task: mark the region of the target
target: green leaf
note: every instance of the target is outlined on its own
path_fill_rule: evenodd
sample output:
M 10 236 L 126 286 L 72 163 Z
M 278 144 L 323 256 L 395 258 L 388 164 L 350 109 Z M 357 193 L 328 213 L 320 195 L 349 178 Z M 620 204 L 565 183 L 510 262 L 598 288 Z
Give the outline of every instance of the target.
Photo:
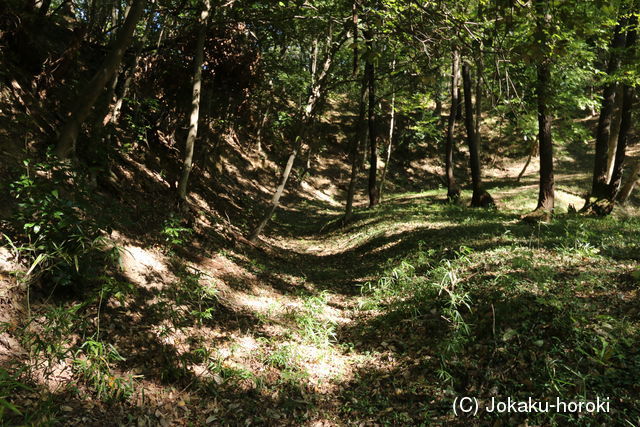
M 517 335 L 517 331 L 511 328 L 508 328 L 504 333 L 502 337 L 502 340 L 505 341 L 505 342 L 510 340 Z
M 35 269 L 46 257 L 46 255 L 44 254 L 39 254 L 35 260 L 30 267 L 25 276 L 28 277 Z
M 19 415 L 23 415 L 17 408 L 17 407 L 12 404 L 4 399 L 2 398 L 0 398 L 0 406 L 2 406 L 10 410 L 16 414 Z

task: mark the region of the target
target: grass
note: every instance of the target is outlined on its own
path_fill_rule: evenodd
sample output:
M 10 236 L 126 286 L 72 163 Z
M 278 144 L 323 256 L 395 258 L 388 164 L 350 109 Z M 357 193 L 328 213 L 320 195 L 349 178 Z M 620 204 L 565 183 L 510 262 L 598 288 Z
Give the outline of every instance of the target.
M 617 218 L 595 219 L 564 215 L 545 225 L 529 226 L 516 220 L 519 211 L 479 211 L 460 206 L 418 202 L 395 224 L 409 222 L 417 212 L 451 231 L 437 239 L 420 239 L 411 249 L 391 259 L 380 278 L 363 286 L 362 310 L 376 310 L 370 324 L 390 335 L 399 331 L 393 325 L 404 324 L 428 326 L 429 334 L 421 344 L 432 347 L 430 361 L 421 370 L 438 381 L 431 393 L 469 393 L 484 398 L 495 396 L 558 398 L 570 401 L 608 397 L 617 403 L 611 413 L 589 416 L 589 423 L 612 423 L 636 425 L 640 419 L 638 388 L 628 379 L 640 373 L 640 357 L 633 344 L 640 333 L 637 309 L 633 309 L 638 281 L 633 278 L 639 255 L 637 237 L 640 233 L 640 220 L 636 218 Z M 585 425 L 585 418 L 564 414 L 522 416 L 519 422 Z M 412 412 L 413 422 L 446 421 L 450 408 L 442 407 L 443 399 L 436 399 L 424 419 Z M 417 346 L 408 345 L 399 365 L 412 364 L 417 358 Z M 371 403 L 379 412 L 382 406 L 393 407 L 393 403 L 383 400 Z M 381 230 L 394 228 L 389 220 L 375 226 Z M 400 404 L 393 414 L 404 413 Z M 401 335 L 406 342 L 414 337 Z M 420 385 L 408 380 L 405 385 Z M 485 413 L 485 421 L 493 416 Z
M 329 295 L 325 290 L 315 295 L 304 298 L 302 310 L 298 311 L 294 316 L 295 322 L 299 328 L 298 333 L 302 340 L 315 345 L 321 348 L 325 348 L 335 341 L 335 322 L 321 318 L 328 303 L 327 302 Z
M 299 237 L 291 225 L 278 256 L 221 251 L 223 260 L 261 281 L 252 288 L 179 257 L 177 248 L 188 246 L 188 240 L 167 240 L 174 282 L 157 292 L 134 288 L 127 281 L 111 278 L 90 298 L 34 306 L 34 323 L 18 333 L 32 353 L 31 373 L 52 375 L 61 362 L 73 366 L 68 392 L 49 395 L 51 405 L 64 399 L 95 399 L 110 409 L 127 404 L 129 419 L 147 411 L 145 406 L 133 402 L 150 392 L 149 383 L 162 390 L 176 384 L 191 409 L 187 417 L 195 424 L 213 420 L 223 423 L 237 417 L 262 423 L 302 424 L 321 419 L 337 423 L 423 424 L 460 422 L 450 408 L 456 396 L 580 400 L 609 397 L 612 411 L 583 417 L 574 414 L 478 415 L 483 423 L 526 423 L 533 425 L 631 425 L 640 424 L 639 354 L 640 322 L 637 302 L 640 218 L 623 214 L 599 220 L 561 213 L 548 224 L 530 225 L 518 220 L 532 195 L 495 189 L 503 206 L 500 210 L 481 210 L 440 202 L 441 191 L 395 195 L 373 211 L 356 212 L 354 223 L 315 234 L 307 223 Z M 0 420 L 6 424 L 43 419 L 42 407 L 25 405 L 26 388 L 40 387 L 29 372 L 15 370 L 17 365 L 0 372 Z M 151 336 L 128 347 L 121 345 L 130 335 L 112 330 L 108 322 L 131 322 Z M 239 308 L 229 303 L 230 291 L 241 302 L 243 293 L 256 296 L 268 292 L 265 283 L 272 283 L 262 309 Z M 52 424 L 66 423 L 71 415 L 51 411 Z M 339 213 L 327 210 L 322 223 L 334 222 Z M 281 214 L 280 222 L 291 224 L 295 211 Z M 153 358 L 160 372 L 142 368 Z M 223 404 L 211 410 L 212 399 Z M 239 288 L 224 288 L 226 280 Z

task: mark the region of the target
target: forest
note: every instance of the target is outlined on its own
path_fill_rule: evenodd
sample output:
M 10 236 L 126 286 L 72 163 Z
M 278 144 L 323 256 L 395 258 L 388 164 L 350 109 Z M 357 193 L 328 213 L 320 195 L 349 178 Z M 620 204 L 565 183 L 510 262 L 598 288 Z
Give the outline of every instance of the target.
M 0 426 L 340 426 L 345 425 L 640 426 L 640 195 L 639 28 L 639 0 L 4 0 L 0 2 Z

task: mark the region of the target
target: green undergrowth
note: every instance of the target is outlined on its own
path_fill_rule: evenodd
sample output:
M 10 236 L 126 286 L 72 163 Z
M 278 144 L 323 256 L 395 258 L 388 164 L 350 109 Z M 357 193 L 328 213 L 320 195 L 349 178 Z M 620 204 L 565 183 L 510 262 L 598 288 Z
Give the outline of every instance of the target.
M 146 408 L 133 403 L 143 398 L 151 382 L 161 391 L 175 385 L 194 398 L 191 417 L 200 425 L 204 422 L 226 424 L 238 413 L 258 423 L 302 424 L 314 418 L 361 424 L 422 424 L 459 422 L 450 406 L 456 396 L 581 400 L 609 397 L 611 412 L 579 417 L 571 414 L 500 415 L 480 413 L 482 423 L 549 425 L 636 425 L 640 422 L 639 399 L 640 354 L 636 348 L 640 333 L 637 289 L 640 282 L 640 221 L 636 216 L 586 217 L 559 213 L 551 222 L 533 225 L 522 222 L 520 198 L 506 200 L 517 209 L 483 210 L 442 202 L 440 191 L 394 195 L 376 209 L 356 212 L 352 223 L 309 234 L 321 227 L 303 224 L 299 240 L 294 225 L 289 228 L 297 245 L 320 245 L 334 256 L 301 250 L 279 258 L 219 250 L 220 258 L 273 285 L 266 294 L 257 294 L 241 278 L 218 275 L 186 257 L 197 233 L 176 215 L 168 215 L 155 237 L 172 278 L 149 276 L 150 288 L 135 287 L 122 273 L 119 257 L 123 249 L 99 239 L 100 228 L 80 199 L 67 200 L 64 179 L 50 189 L 35 179 L 15 188 L 15 196 L 26 201 L 6 244 L 30 271 L 16 276 L 36 292 L 23 323 L 2 325 L 2 330 L 17 338 L 27 354 L 0 370 L 0 424 L 61 425 L 80 411 L 78 402 L 96 401 L 105 408 L 126 408 L 132 420 Z M 258 309 L 236 308 L 226 300 L 236 287 L 238 300 L 265 297 Z M 59 229 L 68 219 L 84 232 L 80 246 Z M 42 385 L 41 378 L 54 378 L 59 382 L 54 390 Z M 337 216 L 328 211 L 320 223 L 337 223 Z M 81 264 L 94 259 L 100 268 L 85 270 Z M 67 280 L 44 281 L 63 271 Z M 42 283 L 52 283 L 52 289 L 42 292 Z M 222 402 L 215 411 L 209 407 L 211 401 Z M 16 226 L 31 218 L 21 230 Z
M 410 418 L 415 422 L 441 421 L 452 414 L 450 403 L 455 396 L 474 396 L 481 399 L 500 398 L 577 401 L 609 398 L 611 413 L 574 415 L 560 413 L 501 416 L 505 420 L 538 424 L 571 425 L 637 425 L 640 420 L 640 390 L 635 380 L 640 374 L 640 355 L 635 344 L 640 336 L 640 322 L 637 301 L 640 220 L 636 217 L 585 218 L 580 216 L 559 215 L 549 224 L 529 225 L 518 221 L 515 213 L 485 211 L 427 201 L 413 204 L 410 208 L 401 207 L 407 215 L 392 220 L 400 225 L 420 211 L 427 226 L 431 221 L 442 221 L 444 228 L 451 224 L 451 232 L 415 242 L 408 251 L 393 256 L 378 279 L 367 282 L 362 288 L 361 309 L 374 313 L 373 325 L 392 337 L 395 325 L 420 325 L 429 332 L 416 348 L 407 349 L 402 363 L 411 364 L 425 347 L 430 355 L 419 371 L 430 385 L 428 394 L 441 395 L 419 415 L 413 412 Z M 374 413 L 395 404 L 387 399 L 373 400 L 367 397 L 368 407 L 358 406 L 357 410 Z M 486 421 L 500 416 L 484 413 L 480 418 Z M 420 385 L 410 380 L 398 388 Z M 394 416 L 403 412 L 399 403 Z M 389 221 L 380 228 L 392 228 Z M 391 423 L 397 421 L 389 414 L 387 418 Z

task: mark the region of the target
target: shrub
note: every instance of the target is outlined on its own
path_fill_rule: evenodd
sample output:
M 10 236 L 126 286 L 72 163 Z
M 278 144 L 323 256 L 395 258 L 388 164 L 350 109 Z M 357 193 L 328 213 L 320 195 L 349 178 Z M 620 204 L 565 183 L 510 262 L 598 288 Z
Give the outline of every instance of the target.
M 103 267 L 115 261 L 118 253 L 115 249 L 108 250 L 105 239 L 100 232 L 95 213 L 91 211 L 91 198 L 77 173 L 69 165 L 50 159 L 43 162 L 23 161 L 24 169 L 19 178 L 10 184 L 10 193 L 17 203 L 17 208 L 10 221 L 12 230 L 5 237 L 18 255 L 31 264 L 27 276 L 38 277 L 55 286 L 77 285 L 90 278 L 98 278 Z

